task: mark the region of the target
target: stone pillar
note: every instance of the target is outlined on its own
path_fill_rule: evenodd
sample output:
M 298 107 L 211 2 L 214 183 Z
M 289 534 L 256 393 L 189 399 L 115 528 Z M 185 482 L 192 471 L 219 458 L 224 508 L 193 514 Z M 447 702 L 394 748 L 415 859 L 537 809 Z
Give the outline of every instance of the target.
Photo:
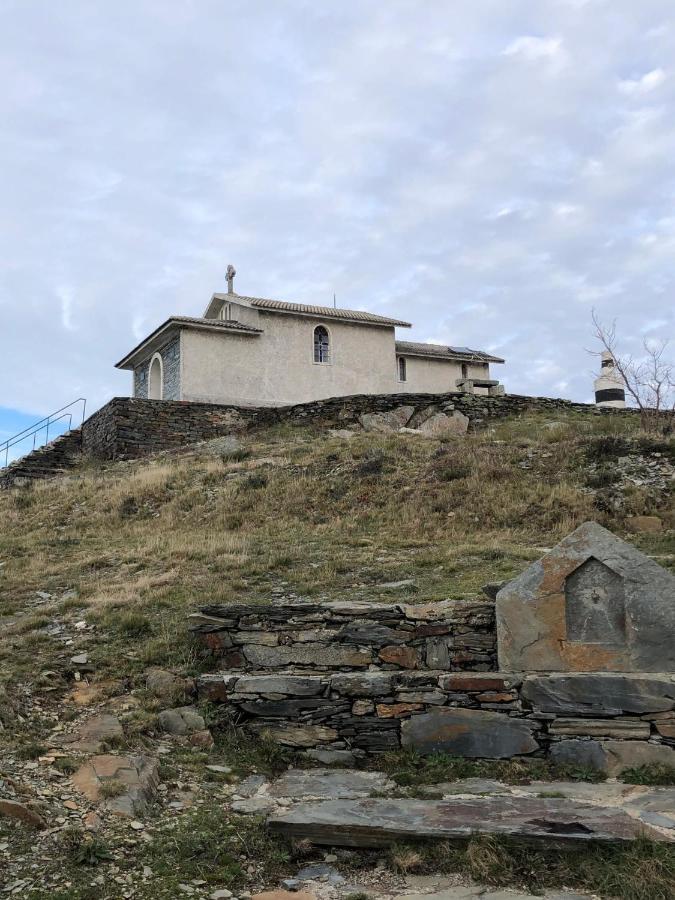
M 625 386 L 623 380 L 616 367 L 614 358 L 610 352 L 604 351 L 601 356 L 601 373 L 594 383 L 596 405 L 600 407 L 617 408 L 625 408 Z

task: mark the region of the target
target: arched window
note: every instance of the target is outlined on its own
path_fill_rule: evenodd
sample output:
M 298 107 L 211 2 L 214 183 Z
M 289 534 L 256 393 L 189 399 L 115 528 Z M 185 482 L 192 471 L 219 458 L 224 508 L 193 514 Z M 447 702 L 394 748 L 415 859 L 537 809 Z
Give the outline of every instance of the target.
M 406 359 L 402 357 L 398 357 L 398 380 L 401 382 L 405 382 L 407 379 L 407 366 Z
M 148 399 L 159 400 L 163 399 L 163 365 L 161 356 L 156 353 L 152 358 L 149 369 L 148 390 Z
M 314 363 L 330 363 L 330 338 L 327 329 L 323 326 L 317 326 L 314 330 Z

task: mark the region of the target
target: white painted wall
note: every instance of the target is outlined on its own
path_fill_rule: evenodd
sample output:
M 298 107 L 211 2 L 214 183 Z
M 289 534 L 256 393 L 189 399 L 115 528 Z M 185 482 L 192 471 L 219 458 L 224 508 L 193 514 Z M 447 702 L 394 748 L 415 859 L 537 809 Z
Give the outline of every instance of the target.
M 394 328 L 365 326 L 336 321 L 265 313 L 260 311 L 258 324 L 265 332 L 257 337 L 184 329 L 182 340 L 182 399 L 205 402 L 267 404 L 290 404 L 337 396 L 364 393 L 389 393 L 397 390 L 395 371 Z M 313 329 L 320 324 L 327 328 L 331 339 L 331 358 L 329 363 L 319 364 L 313 362 Z
M 256 405 L 283 405 L 363 393 L 374 394 L 404 392 L 446 392 L 456 390 L 456 382 L 462 375 L 460 362 L 407 357 L 407 381 L 399 382 L 398 375 L 394 328 L 347 323 L 328 318 L 298 316 L 258 310 L 248 310 L 263 333 L 257 336 L 239 335 L 235 333 L 182 329 L 181 334 L 181 400 Z M 314 328 L 322 324 L 329 331 L 331 354 L 329 363 L 314 363 Z M 468 364 L 468 377 L 489 378 L 489 366 Z
M 415 393 L 420 392 L 439 393 L 457 390 L 456 384 L 457 380 L 462 378 L 462 363 L 450 360 L 406 356 L 401 354 L 407 361 L 407 380 L 403 382 L 397 382 L 397 390 L 401 392 Z M 489 379 L 489 366 L 485 364 L 477 364 L 467 363 L 467 378 Z

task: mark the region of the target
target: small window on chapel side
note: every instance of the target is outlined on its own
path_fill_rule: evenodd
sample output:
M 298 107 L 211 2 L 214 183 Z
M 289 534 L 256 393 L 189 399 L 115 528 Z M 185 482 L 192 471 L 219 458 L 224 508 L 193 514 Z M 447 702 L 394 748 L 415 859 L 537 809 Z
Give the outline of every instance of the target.
M 398 361 L 398 379 L 401 383 L 407 381 L 407 362 L 405 358 L 399 356 Z
M 468 365 L 464 362 L 461 367 L 462 380 L 463 379 L 467 379 L 468 377 Z
M 323 326 L 317 326 L 314 330 L 314 363 L 330 363 L 330 339 L 327 329 Z

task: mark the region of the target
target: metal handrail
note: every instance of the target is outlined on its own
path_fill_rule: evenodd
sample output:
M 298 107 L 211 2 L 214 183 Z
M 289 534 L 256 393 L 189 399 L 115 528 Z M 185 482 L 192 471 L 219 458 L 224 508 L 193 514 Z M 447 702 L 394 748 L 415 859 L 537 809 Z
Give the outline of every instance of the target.
M 80 403 L 82 404 L 82 418 L 80 422 L 84 423 L 86 411 L 86 398 L 78 398 L 18 433 L 0 443 L 0 455 L 5 452 L 5 466 L 8 465 L 9 449 L 33 436 L 33 450 L 36 449 L 36 438 L 40 431 L 45 430 L 45 441 L 37 446 L 43 446 L 49 442 L 49 427 L 60 420 L 69 419 L 69 425 L 68 430 L 72 430 L 73 411 L 70 409 Z

